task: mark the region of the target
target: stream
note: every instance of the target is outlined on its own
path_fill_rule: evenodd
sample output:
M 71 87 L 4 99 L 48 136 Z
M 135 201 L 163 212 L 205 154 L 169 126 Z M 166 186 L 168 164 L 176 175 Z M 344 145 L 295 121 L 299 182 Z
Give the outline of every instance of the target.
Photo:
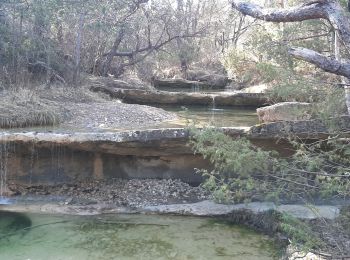
M 275 259 L 279 252 L 269 237 L 255 232 L 247 228 L 208 218 L 148 215 L 127 215 L 119 214 L 115 215 L 81 216 L 12 213 L 1 211 L 1 206 L 12 202 L 6 198 L 6 191 L 7 173 L 9 152 L 15 152 L 17 146 L 4 143 L 0 148 L 0 259 L 19 260 L 35 260 L 118 259 L 238 259 L 246 260 L 263 259 Z M 152 129 L 172 127 L 183 127 L 193 122 L 196 126 L 212 125 L 219 127 L 225 126 L 246 127 L 258 123 L 255 108 L 223 107 L 217 107 L 213 95 L 213 104 L 208 107 L 204 106 L 158 106 L 166 111 L 175 112 L 178 116 L 178 120 L 152 125 Z M 84 132 L 88 129 L 68 129 L 57 127 L 47 127 L 43 128 L 31 128 L 30 131 L 47 132 Z M 99 128 L 96 132 L 113 131 L 124 131 L 133 129 L 107 129 Z M 29 168 L 33 168 L 35 153 L 30 153 Z M 21 131 L 21 129 L 14 129 L 9 131 Z
M 218 127 L 248 127 L 259 123 L 255 108 L 239 107 L 227 107 L 215 106 L 215 104 L 209 107 L 201 106 L 158 106 L 162 108 L 167 111 L 176 113 L 180 119 L 178 122 L 166 122 L 161 124 L 161 126 L 169 127 L 173 126 L 177 126 L 183 124 L 187 122 L 192 122 L 200 126 L 205 126 L 210 125 Z
M 212 219 L 191 217 L 146 215 L 115 215 L 81 216 L 26 214 L 3 212 L 0 211 L 0 259 L 22 260 L 27 259 L 37 260 L 102 259 L 243 259 L 247 260 L 260 259 L 273 259 L 277 254 L 277 250 L 270 239 L 266 236 L 254 232 L 248 229 Z

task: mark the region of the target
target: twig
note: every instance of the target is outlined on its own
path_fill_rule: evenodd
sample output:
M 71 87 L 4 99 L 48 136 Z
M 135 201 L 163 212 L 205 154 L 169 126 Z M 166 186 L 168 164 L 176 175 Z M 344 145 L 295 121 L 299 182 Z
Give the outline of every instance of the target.
M 45 226 L 53 225 L 57 224 L 66 223 L 69 221 L 60 221 L 56 222 L 48 223 L 32 226 L 28 227 L 15 231 L 16 232 L 6 234 L 2 236 L 0 236 L 0 239 L 6 238 L 6 237 L 15 235 L 20 232 L 33 229 Z
M 166 224 L 162 224 L 146 223 L 141 223 L 125 222 L 114 222 L 104 221 L 100 221 L 100 223 L 105 224 L 123 225 L 127 225 L 144 226 L 170 226 Z

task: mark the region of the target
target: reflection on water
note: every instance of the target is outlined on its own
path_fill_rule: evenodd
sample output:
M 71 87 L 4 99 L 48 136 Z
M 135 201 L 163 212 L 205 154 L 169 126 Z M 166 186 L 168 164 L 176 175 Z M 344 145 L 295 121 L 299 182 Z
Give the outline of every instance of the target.
M 226 107 L 219 107 L 213 105 L 213 107 L 193 106 L 163 106 L 159 107 L 171 112 L 176 112 L 182 121 L 180 120 L 178 124 L 184 124 L 185 121 L 190 121 L 195 123 L 200 126 L 206 125 L 210 125 L 218 127 L 248 127 L 253 125 L 258 124 L 258 119 L 255 108 Z M 172 123 L 175 127 L 177 122 L 169 122 L 161 125 L 165 126 Z
M 186 87 L 157 87 L 157 89 L 161 91 L 171 92 L 175 92 L 194 93 L 211 93 L 226 92 L 232 92 L 231 90 L 227 90 L 227 91 L 225 89 L 215 88 L 196 86 L 195 85 L 190 88 Z
M 270 240 L 266 237 L 246 229 L 203 218 L 156 216 L 134 215 L 111 215 L 82 217 L 72 216 L 31 215 L 0 213 L 0 259 L 20 260 L 24 259 L 43 260 L 49 259 L 54 260 L 62 259 L 66 260 L 95 259 L 272 259 L 275 251 Z
M 259 123 L 255 108 L 239 107 L 221 107 L 213 105 L 207 107 L 205 106 L 198 106 L 162 105 L 156 106 L 170 112 L 175 112 L 178 116 L 179 120 L 167 121 L 160 123 L 156 123 L 141 127 L 135 124 L 135 127 L 113 128 L 95 128 L 91 129 L 87 128 L 77 128 L 57 126 L 51 127 L 34 127 L 22 129 L 17 128 L 8 130 L 8 132 L 34 131 L 41 132 L 51 132 L 70 133 L 74 132 L 76 133 L 89 131 L 98 132 L 118 132 L 132 130 L 140 130 L 155 129 L 177 127 L 185 127 L 190 123 L 194 123 L 200 127 L 209 125 L 219 127 L 248 127 Z
M 0 197 L 0 205 L 6 205 L 11 204 L 10 200 L 8 198 Z

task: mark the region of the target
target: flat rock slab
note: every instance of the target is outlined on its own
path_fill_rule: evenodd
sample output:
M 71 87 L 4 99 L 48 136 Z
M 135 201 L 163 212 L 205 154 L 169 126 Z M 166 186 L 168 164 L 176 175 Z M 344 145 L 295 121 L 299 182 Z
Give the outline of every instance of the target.
M 196 216 L 218 216 L 233 213 L 236 211 L 245 210 L 251 211 L 254 214 L 262 213 L 271 210 L 275 210 L 282 213 L 286 213 L 300 219 L 316 219 L 321 218 L 330 219 L 334 219 L 339 216 L 340 207 L 334 206 L 317 206 L 309 207 L 302 205 L 283 205 L 277 206 L 273 203 L 265 202 L 256 202 L 244 204 L 230 205 L 218 204 L 211 201 L 203 201 L 198 203 L 188 204 L 150 206 L 145 208 L 146 211 L 159 213 L 160 214 L 176 214 Z
M 156 88 L 165 88 L 163 87 L 170 88 L 191 88 L 197 86 L 204 87 L 209 85 L 204 83 L 203 82 L 187 80 L 185 79 L 155 79 L 153 83 Z M 223 88 L 226 86 L 219 86 Z
M 304 139 L 318 139 L 327 138 L 332 131 L 335 130 L 338 132 L 342 132 L 344 136 L 349 136 L 350 126 L 350 117 L 347 115 L 345 115 L 340 117 L 328 120 L 330 122 L 325 123 L 320 120 L 311 120 L 289 121 L 283 121 L 267 123 L 262 124 L 251 127 L 247 134 L 249 138 L 269 139 L 278 138 L 284 138 L 293 135 L 297 136 Z
M 335 206 L 325 205 L 308 207 L 304 205 L 281 205 L 277 206 L 273 203 L 269 202 L 255 202 L 244 204 L 226 205 L 222 204 L 218 204 L 212 201 L 206 200 L 196 203 L 149 206 L 133 209 L 111 205 L 98 204 L 85 206 L 73 205 L 66 205 L 64 202 L 60 204 L 52 204 L 48 203 L 42 204 L 22 204 L 0 205 L 0 210 L 22 212 L 57 214 L 82 215 L 115 214 L 141 213 L 156 214 L 167 214 L 193 216 L 200 216 L 204 217 L 211 216 L 221 216 L 229 214 L 233 214 L 242 210 L 255 214 L 263 213 L 272 210 L 279 212 L 288 214 L 299 219 L 308 219 L 308 220 L 324 218 L 325 219 L 334 219 L 338 217 L 340 213 L 340 206 Z
M 138 213 L 137 211 L 123 207 L 119 207 L 107 205 L 98 204 L 94 205 L 84 206 L 57 204 L 51 204 L 26 204 L 0 205 L 0 210 L 4 211 L 24 213 L 38 213 L 53 214 L 74 215 L 85 216 L 105 214 L 129 214 Z
M 193 155 L 192 149 L 187 145 L 190 134 L 188 129 L 180 128 L 170 128 L 166 129 L 134 130 L 117 132 L 69 132 L 65 133 L 55 132 L 0 132 L 0 143 L 13 143 L 35 145 L 38 147 L 52 147 L 52 145 L 57 145 L 69 147 L 75 150 L 97 152 L 109 154 L 122 155 L 158 156 L 163 155 L 169 155 L 188 154 Z M 231 136 L 236 136 L 243 135 L 250 128 L 238 127 L 236 128 L 225 128 L 225 132 Z
M 311 114 L 312 104 L 303 102 L 282 102 L 270 106 L 259 108 L 257 110 L 258 117 L 260 122 L 269 122 L 286 121 L 309 120 L 312 118 Z
M 178 92 L 156 91 L 135 90 L 111 88 L 106 86 L 91 86 L 90 89 L 95 92 L 102 92 L 108 94 L 113 98 L 122 99 L 125 103 L 138 104 L 147 104 L 151 105 L 155 104 L 172 105 L 203 105 L 208 106 L 212 105 L 223 106 L 236 106 L 259 107 L 267 104 L 268 100 L 265 94 L 261 93 L 221 92 L 213 94 L 214 93 L 190 93 Z
M 141 152 L 144 156 L 144 149 L 147 149 L 147 154 L 152 156 L 182 154 L 193 154 L 193 152 L 187 144 L 190 136 L 189 130 L 185 128 L 165 128 L 159 129 L 134 130 L 97 132 L 76 132 L 60 130 L 56 132 L 16 132 L 12 131 L 0 132 L 0 143 L 4 143 L 13 142 L 35 144 L 43 147 L 55 144 L 71 147 L 76 150 L 102 152 L 102 153 L 126 155 L 137 155 Z M 286 138 L 292 134 L 302 139 L 320 139 L 327 138 L 330 132 L 326 126 L 321 122 L 317 120 L 307 120 L 303 121 L 295 121 L 277 122 L 262 124 L 250 127 L 223 127 L 217 128 L 233 138 L 241 137 L 245 137 L 253 141 L 258 141 L 265 142 L 259 145 L 265 147 L 267 139 L 268 143 L 274 144 L 276 140 L 280 140 Z M 349 136 L 350 128 L 350 116 L 344 116 L 337 119 L 340 131 L 342 131 L 344 137 Z M 276 144 L 273 148 L 276 150 L 280 145 Z

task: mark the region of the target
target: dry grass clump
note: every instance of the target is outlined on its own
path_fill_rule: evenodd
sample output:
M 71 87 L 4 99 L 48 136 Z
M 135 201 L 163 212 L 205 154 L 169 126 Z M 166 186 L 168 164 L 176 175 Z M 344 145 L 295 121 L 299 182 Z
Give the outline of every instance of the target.
M 83 87 L 71 87 L 53 86 L 49 89 L 44 86 L 38 86 L 40 87 L 20 88 L 0 91 L 0 128 L 16 128 L 40 126 L 51 126 L 56 125 L 70 118 L 70 109 L 77 106 L 80 103 L 93 103 L 106 102 L 106 97 L 98 93 L 94 93 Z
M 8 91 L 0 93 L 0 128 L 15 128 L 37 126 L 50 126 L 58 124 L 62 118 L 61 114 L 61 110 L 57 104 L 42 99 L 38 96 L 36 91 L 25 89 L 20 89 L 13 91 Z

